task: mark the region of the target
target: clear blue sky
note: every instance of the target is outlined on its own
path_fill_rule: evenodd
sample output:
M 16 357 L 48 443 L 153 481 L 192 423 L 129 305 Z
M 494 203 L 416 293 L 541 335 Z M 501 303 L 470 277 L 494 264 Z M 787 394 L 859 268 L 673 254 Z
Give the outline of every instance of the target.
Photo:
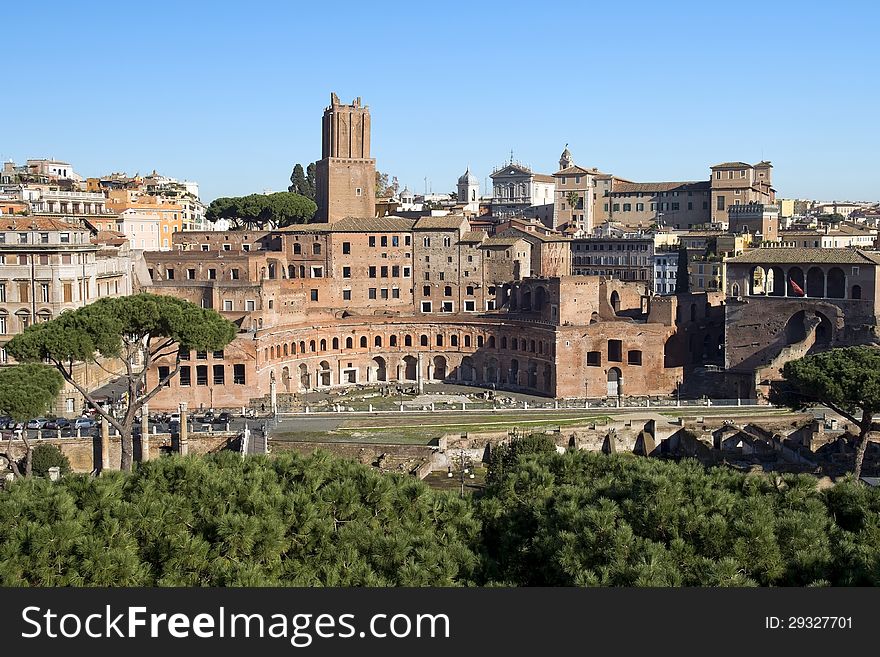
M 3 9 L 6 96 L 0 116 L 0 159 L 50 157 L 69 160 L 82 175 L 157 171 L 200 182 L 203 199 L 286 188 L 293 164 L 320 158 L 320 118 L 332 90 L 346 103 L 358 95 L 371 107 L 376 165 L 419 193 L 427 177 L 434 192 L 451 191 L 467 164 L 482 181 L 510 155 L 539 171 L 552 172 L 567 141 L 577 163 L 639 181 L 706 179 L 709 165 L 726 160 L 772 160 L 779 196 L 830 199 L 880 199 L 880 51 L 876 45 L 879 10 L 875 2 L 622 2 L 618 3 L 490 2 L 156 2 L 145 3 L 6 3 Z

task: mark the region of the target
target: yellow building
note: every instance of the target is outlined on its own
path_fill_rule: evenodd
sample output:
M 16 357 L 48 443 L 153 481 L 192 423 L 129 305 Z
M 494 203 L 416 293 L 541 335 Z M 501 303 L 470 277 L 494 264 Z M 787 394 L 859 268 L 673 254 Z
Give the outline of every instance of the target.
M 177 203 L 172 203 L 161 197 L 148 195 L 141 195 L 137 191 L 125 189 L 108 191 L 107 207 L 113 211 L 120 214 L 127 210 L 137 211 L 139 215 L 155 217 L 158 224 L 158 247 L 161 251 L 170 249 L 172 244 L 172 235 L 176 232 L 183 230 L 183 207 Z

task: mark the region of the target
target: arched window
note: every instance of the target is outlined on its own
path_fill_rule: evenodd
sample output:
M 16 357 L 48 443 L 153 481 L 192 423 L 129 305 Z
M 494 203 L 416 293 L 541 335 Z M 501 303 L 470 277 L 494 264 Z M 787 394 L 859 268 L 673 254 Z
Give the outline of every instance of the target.
M 300 353 L 305 353 L 306 351 L 306 345 L 305 341 L 300 341 L 299 346 Z
M 352 337 L 347 337 L 345 343 L 346 349 L 352 349 L 353 347 L 353 341 Z
M 296 269 L 295 265 L 292 264 L 288 266 L 288 278 L 292 279 L 297 277 L 296 276 Z
M 304 265 L 300 265 L 299 270 L 299 277 L 301 278 L 305 278 L 305 267 Z
M 299 255 L 302 253 L 301 246 L 299 243 L 294 243 L 293 247 L 293 251 L 294 255 Z
M 514 337 L 511 341 L 511 349 L 513 350 L 517 350 L 518 348 L 518 340 L 515 338 Z
M 367 337 L 365 336 L 361 336 L 360 341 L 360 347 L 365 349 L 368 345 Z
M 272 346 L 270 348 L 270 359 L 274 359 L 275 357 L 275 348 L 276 347 Z
M 283 346 L 283 354 L 285 357 L 288 356 L 288 345 L 285 343 Z
M 501 341 L 501 348 L 503 349 L 507 349 L 508 343 L 507 338 L 506 336 L 502 336 Z
M 335 336 L 332 340 L 332 349 L 334 350 L 338 350 L 339 348 L 339 338 Z
M 309 348 L 310 352 L 315 352 L 316 350 L 316 344 L 315 340 L 311 340 L 309 344 Z
M 451 286 L 445 286 L 444 289 L 444 296 L 449 297 L 453 296 L 452 295 L 452 290 Z
M 483 347 L 484 341 L 484 339 L 482 335 L 478 335 L 477 338 L 477 347 L 479 348 Z
M 290 351 L 291 355 L 295 355 L 297 352 L 296 342 L 292 342 L 290 345 Z
M 464 338 L 464 346 L 467 347 L 471 347 L 472 341 L 471 336 L 469 335 L 465 335 Z
M 455 347 L 459 346 L 458 345 L 458 336 L 453 334 L 450 338 L 450 346 Z
M 324 352 L 325 351 L 327 350 L 327 343 L 326 339 L 322 339 L 320 342 L 320 351 Z
M 436 345 L 439 346 L 443 346 L 444 344 L 444 338 L 442 334 L 437 334 L 436 339 Z
M 489 336 L 488 338 L 488 342 L 487 346 L 490 348 L 495 348 L 496 344 L 495 337 L 493 336 Z
M 413 346 L 412 345 L 412 336 L 408 334 L 404 336 L 404 346 L 409 347 Z
M 321 253 L 321 244 L 317 242 L 313 244 L 313 254 L 316 255 L 320 255 Z
M 389 346 L 392 347 L 396 347 L 397 345 L 397 335 L 393 334 L 389 336 Z
M 429 345 L 429 343 L 428 336 L 424 334 L 420 336 L 420 345 L 424 347 L 430 346 Z
M 851 292 L 851 299 L 858 300 L 856 299 L 861 299 L 862 290 L 860 285 L 853 285 Z
M 374 337 L 374 346 L 377 347 L 382 347 L 382 338 L 379 334 Z

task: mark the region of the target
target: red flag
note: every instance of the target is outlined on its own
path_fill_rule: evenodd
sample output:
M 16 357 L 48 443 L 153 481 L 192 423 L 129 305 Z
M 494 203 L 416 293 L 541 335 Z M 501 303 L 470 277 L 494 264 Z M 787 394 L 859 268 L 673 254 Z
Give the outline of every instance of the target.
M 790 281 L 792 288 L 796 295 L 801 296 L 805 296 L 805 293 L 803 289 L 792 279 L 790 279 Z

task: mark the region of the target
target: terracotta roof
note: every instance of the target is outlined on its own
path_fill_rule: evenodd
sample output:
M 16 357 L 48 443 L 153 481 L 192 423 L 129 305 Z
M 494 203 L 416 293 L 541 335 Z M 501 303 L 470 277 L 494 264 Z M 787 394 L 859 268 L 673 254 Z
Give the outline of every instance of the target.
M 278 232 L 409 232 L 415 224 L 414 220 L 391 216 L 378 218 L 361 218 L 347 217 L 332 223 L 316 223 L 299 225 L 283 228 Z
M 487 237 L 487 233 L 484 231 L 465 231 L 462 235 L 459 241 L 464 243 L 477 242 L 481 242 Z
M 656 182 L 633 183 L 635 182 L 616 181 L 612 189 L 612 193 L 646 193 L 673 191 L 705 191 L 710 189 L 711 185 L 710 181 Z
M 549 242 L 570 241 L 570 238 L 560 235 L 546 235 L 537 231 L 529 231 L 523 230 L 515 226 L 512 226 L 498 234 L 502 237 L 518 237 L 522 239 L 526 239 L 530 237 L 542 242 Z
M 534 180 L 540 182 L 544 182 L 555 183 L 555 179 L 552 175 L 535 173 L 533 176 Z
M 56 231 L 89 230 L 81 225 L 69 223 L 51 218 L 47 217 L 3 217 L 0 221 L 0 229 L 6 230 L 23 231 Z
M 880 264 L 880 254 L 862 251 L 857 249 L 836 248 L 764 247 L 747 251 L 740 255 L 724 260 L 728 263 L 752 263 L 809 264 L 813 263 L 822 264 L 839 264 L 872 265 Z
M 128 239 L 125 234 L 117 231 L 107 230 L 101 230 L 90 239 L 91 243 L 96 244 L 104 244 L 114 246 L 120 246 L 128 241 Z
M 497 236 L 486 239 L 481 245 L 486 247 L 507 246 L 513 246 L 522 239 L 518 237 L 499 237 Z
M 444 216 L 428 216 L 418 219 L 413 228 L 414 230 L 437 229 L 457 229 L 467 223 L 465 218 L 461 215 L 448 215 Z
M 725 162 L 711 166 L 710 169 L 723 168 L 731 168 L 735 167 L 740 168 L 744 167 L 751 168 L 752 165 L 744 162 L 738 161 L 733 162 Z
M 573 165 L 558 171 L 551 175 L 555 178 L 563 176 L 574 175 L 597 175 L 599 174 L 598 170 L 589 170 L 577 165 Z

